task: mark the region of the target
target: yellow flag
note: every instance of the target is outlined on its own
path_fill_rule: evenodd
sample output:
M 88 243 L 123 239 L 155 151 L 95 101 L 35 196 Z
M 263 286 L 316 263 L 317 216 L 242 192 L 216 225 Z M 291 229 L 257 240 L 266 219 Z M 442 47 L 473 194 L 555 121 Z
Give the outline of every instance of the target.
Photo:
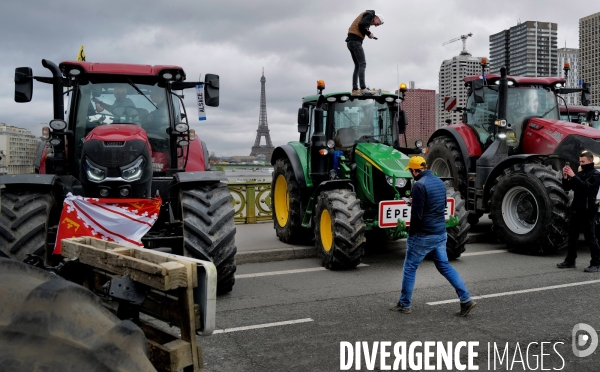
M 77 58 L 77 61 L 85 61 L 86 59 L 85 60 L 84 46 L 82 45 L 81 44 Z

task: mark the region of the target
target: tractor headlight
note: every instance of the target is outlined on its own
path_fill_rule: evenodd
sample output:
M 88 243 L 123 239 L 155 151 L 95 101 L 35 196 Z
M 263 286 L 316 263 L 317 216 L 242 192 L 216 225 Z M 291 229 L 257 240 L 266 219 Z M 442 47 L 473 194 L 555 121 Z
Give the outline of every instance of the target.
M 396 182 L 395 186 L 399 188 L 403 188 L 406 184 L 407 182 L 406 178 L 396 178 Z M 393 179 L 394 178 L 390 176 L 386 176 L 386 180 L 389 185 L 392 185 Z
M 595 168 L 600 166 L 600 157 L 595 154 L 593 154 L 593 160 L 594 166 Z
M 122 168 L 121 173 L 123 179 L 127 181 L 133 181 L 138 180 L 142 177 L 145 160 L 142 158 L 138 158 L 132 165 Z
M 101 169 L 94 165 L 87 159 L 85 161 L 85 171 L 87 176 L 90 181 L 95 182 L 100 182 L 106 178 L 106 174 L 105 170 Z

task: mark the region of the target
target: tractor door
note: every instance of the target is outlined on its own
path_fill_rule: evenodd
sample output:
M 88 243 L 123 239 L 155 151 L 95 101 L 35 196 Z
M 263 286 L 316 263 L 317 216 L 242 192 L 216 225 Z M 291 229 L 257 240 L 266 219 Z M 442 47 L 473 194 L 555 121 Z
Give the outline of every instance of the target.
M 488 87 L 484 87 L 484 103 L 475 103 L 475 95 L 471 94 L 468 99 L 466 109 L 467 125 L 474 130 L 481 145 L 484 151 L 493 142 L 494 128 L 494 122 L 497 117 L 497 111 L 498 91 L 491 89 Z

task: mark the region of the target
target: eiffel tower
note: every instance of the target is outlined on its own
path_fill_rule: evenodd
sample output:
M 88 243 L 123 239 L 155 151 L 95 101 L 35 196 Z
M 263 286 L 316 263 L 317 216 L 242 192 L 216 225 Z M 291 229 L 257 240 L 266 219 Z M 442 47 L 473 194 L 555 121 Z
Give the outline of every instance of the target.
M 261 89 L 260 110 L 259 123 L 257 131 L 257 134 L 254 145 L 252 148 L 250 156 L 255 156 L 264 155 L 267 161 L 270 161 L 271 156 L 274 150 L 274 148 L 270 137 L 267 120 L 266 105 L 265 84 L 266 80 L 264 76 L 264 67 L 263 72 L 261 79 Z M 260 145 L 261 139 L 263 137 L 265 137 L 266 145 Z

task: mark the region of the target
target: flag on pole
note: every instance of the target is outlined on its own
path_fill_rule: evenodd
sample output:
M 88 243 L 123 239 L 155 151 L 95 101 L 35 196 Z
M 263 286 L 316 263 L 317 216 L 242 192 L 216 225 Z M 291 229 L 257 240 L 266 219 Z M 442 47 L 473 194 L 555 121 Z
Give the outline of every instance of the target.
M 69 193 L 64 201 L 53 254 L 61 254 L 61 240 L 67 238 L 73 238 L 85 236 L 95 237 L 104 240 L 136 247 L 143 247 L 141 239 L 150 229 L 158 218 L 162 201 L 160 197 L 149 199 L 86 198 Z
M 85 60 L 84 46 L 82 45 L 81 44 L 78 55 L 76 60 L 79 61 L 85 61 L 86 59 Z

